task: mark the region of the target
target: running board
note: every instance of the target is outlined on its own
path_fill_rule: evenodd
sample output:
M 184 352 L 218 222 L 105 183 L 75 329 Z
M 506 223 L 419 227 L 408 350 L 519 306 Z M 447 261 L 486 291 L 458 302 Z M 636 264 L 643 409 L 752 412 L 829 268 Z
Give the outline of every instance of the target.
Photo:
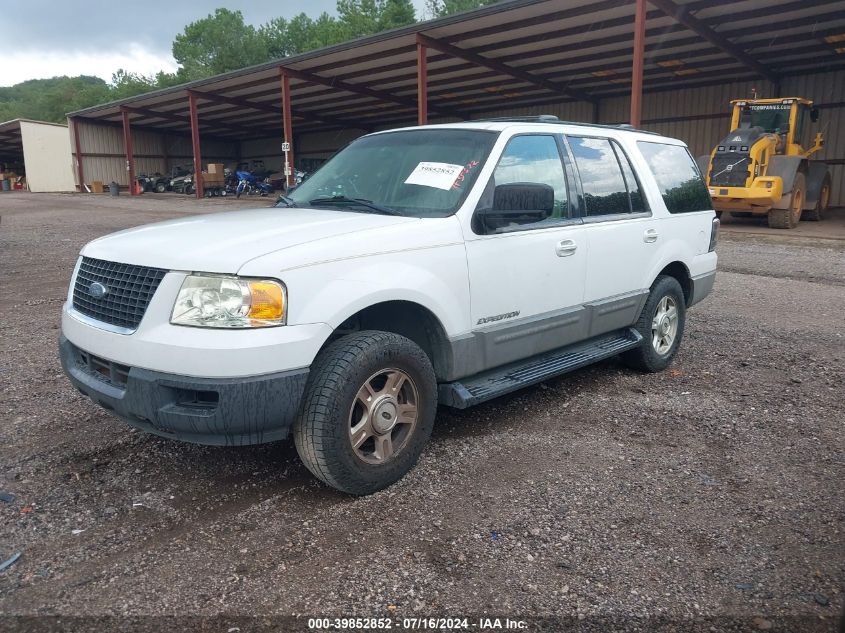
M 586 366 L 639 346 L 642 340 L 642 335 L 632 327 L 617 331 L 534 357 L 491 370 L 453 382 L 439 384 L 439 403 L 447 406 L 463 409 L 551 378 Z

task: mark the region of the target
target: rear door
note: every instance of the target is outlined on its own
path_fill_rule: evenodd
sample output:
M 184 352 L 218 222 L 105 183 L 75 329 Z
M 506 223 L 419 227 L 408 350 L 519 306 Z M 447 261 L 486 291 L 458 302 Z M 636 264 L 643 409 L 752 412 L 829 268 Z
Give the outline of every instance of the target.
M 589 312 L 589 335 L 593 336 L 632 324 L 638 317 L 648 291 L 646 278 L 658 259 L 662 238 L 658 220 L 652 216 L 642 189 L 627 155 L 619 143 L 612 139 L 592 136 L 567 135 L 566 139 L 579 180 L 585 226 L 588 230 L 588 253 L 586 265 L 584 300 Z
M 561 138 L 555 134 L 518 134 L 509 140 L 473 216 L 472 230 L 465 235 L 469 271 L 473 333 L 479 341 L 482 358 L 479 369 L 495 366 L 565 345 L 584 336 L 582 306 L 587 255 L 584 228 L 576 214 L 563 160 Z M 497 185 L 544 185 L 554 189 L 554 205 L 547 217 L 491 230 L 479 224 L 479 212 L 492 206 Z

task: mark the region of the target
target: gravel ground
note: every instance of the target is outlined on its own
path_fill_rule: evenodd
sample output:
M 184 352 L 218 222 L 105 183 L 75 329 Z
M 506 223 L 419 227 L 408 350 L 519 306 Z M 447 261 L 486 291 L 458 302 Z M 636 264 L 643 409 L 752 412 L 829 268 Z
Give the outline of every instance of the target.
M 0 574 L 0 628 L 32 630 L 86 629 L 307 630 L 307 620 L 273 619 L 281 616 L 468 617 L 508 617 L 527 620 L 527 630 L 653 630 L 832 630 L 842 609 L 845 580 L 845 448 L 843 387 L 845 304 L 845 241 L 725 235 L 719 247 L 721 269 L 713 295 L 690 311 L 684 344 L 671 370 L 655 375 L 636 374 L 612 360 L 464 412 L 441 409 L 430 445 L 415 470 L 394 487 L 366 498 L 345 497 L 310 478 L 289 442 L 246 448 L 214 448 L 182 444 L 134 432 L 73 390 L 62 374 L 56 352 L 60 309 L 77 252 L 86 241 L 114 230 L 189 213 L 257 204 L 167 196 L 115 200 L 91 196 L 4 194 L 0 198 L 0 489 L 15 498 L 0 504 L 0 563 L 19 551 L 22 557 Z

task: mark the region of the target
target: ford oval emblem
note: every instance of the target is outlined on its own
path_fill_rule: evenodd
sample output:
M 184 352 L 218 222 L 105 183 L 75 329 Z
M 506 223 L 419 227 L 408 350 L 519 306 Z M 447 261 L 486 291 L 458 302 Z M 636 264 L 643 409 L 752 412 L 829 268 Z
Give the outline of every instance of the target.
M 100 282 L 94 282 L 90 284 L 88 290 L 88 294 L 92 297 L 96 299 L 101 299 L 108 294 L 108 288 Z

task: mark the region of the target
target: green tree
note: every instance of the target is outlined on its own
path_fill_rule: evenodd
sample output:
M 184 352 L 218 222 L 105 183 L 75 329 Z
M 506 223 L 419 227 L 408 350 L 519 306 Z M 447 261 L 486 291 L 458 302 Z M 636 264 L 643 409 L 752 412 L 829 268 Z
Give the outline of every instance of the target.
M 417 21 L 414 6 L 411 0 L 384 0 L 379 17 L 378 31 L 393 29 L 413 24 Z
M 500 0 L 426 0 L 426 5 L 428 13 L 434 17 L 441 17 L 493 4 Z
M 110 99 L 115 100 L 126 98 L 154 90 L 159 87 L 157 78 L 153 76 L 147 77 L 140 74 L 127 71 L 123 69 L 118 69 L 112 76 L 110 84 Z
M 176 36 L 172 48 L 173 56 L 180 65 L 178 74 L 183 81 L 202 78 L 238 69 L 268 60 L 268 52 L 264 40 L 253 26 L 244 23 L 242 12 L 219 8 L 214 13 L 187 25 L 182 33 Z
M 111 100 L 109 86 L 101 78 L 88 76 L 69 77 L 64 76 L 47 79 L 38 79 L 25 81 L 10 87 L 0 88 L 0 122 L 17 118 L 28 118 L 56 122 L 65 122 L 66 113 Z
M 302 12 L 289 20 L 282 17 L 274 19 L 259 28 L 259 34 L 263 39 L 270 59 L 276 59 L 289 56 L 337 43 L 343 39 L 339 29 L 338 20 L 324 12 L 314 20 Z
M 324 12 L 314 20 L 303 12 L 289 19 L 283 17 L 275 18 L 258 29 L 259 36 L 263 41 L 270 59 L 280 58 L 414 23 L 416 18 L 411 0 L 338 0 L 337 5 L 338 18 Z
M 377 33 L 382 31 L 412 24 L 416 21 L 415 12 L 411 0 L 337 0 L 338 19 L 341 35 L 346 39 L 351 39 Z

